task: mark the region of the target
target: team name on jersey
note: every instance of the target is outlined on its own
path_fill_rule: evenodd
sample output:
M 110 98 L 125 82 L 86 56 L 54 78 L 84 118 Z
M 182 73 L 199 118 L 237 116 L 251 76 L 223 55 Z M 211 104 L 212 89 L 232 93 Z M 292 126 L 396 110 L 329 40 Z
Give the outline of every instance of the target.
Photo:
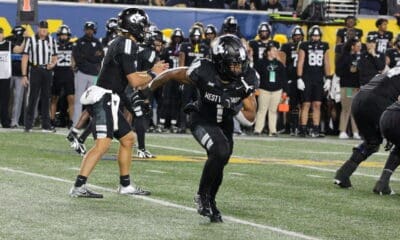
M 190 52 L 188 54 L 189 57 L 193 57 L 202 58 L 205 56 L 204 53 L 200 53 Z
M 206 91 L 204 94 L 204 98 L 211 102 L 220 103 L 221 103 L 222 100 L 220 95 L 219 95 L 212 93 Z M 239 97 L 230 97 L 229 99 L 231 103 L 235 104 L 239 102 L 242 99 Z

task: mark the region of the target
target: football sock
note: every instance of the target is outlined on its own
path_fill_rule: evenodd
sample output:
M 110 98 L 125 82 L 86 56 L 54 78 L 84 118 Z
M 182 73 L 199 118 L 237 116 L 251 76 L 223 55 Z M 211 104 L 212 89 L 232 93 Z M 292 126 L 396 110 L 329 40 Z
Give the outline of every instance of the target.
M 125 176 L 120 176 L 120 184 L 124 187 L 126 187 L 130 185 L 130 176 L 128 175 L 123 175 Z
M 85 184 L 86 184 L 87 178 L 87 177 L 80 175 L 78 175 L 76 179 L 75 186 L 76 187 L 80 187 Z

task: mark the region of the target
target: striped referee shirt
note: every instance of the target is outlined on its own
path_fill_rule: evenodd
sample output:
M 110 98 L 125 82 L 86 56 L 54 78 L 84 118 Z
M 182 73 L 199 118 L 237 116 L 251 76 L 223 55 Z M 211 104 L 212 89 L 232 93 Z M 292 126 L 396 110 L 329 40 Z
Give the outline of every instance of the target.
M 50 35 L 48 36 L 43 40 L 41 40 L 37 34 L 27 39 L 23 53 L 29 55 L 29 64 L 33 66 L 44 65 L 50 64 L 51 62 L 51 58 L 52 56 L 56 56 L 58 52 L 57 47 L 57 45 L 54 40 Z

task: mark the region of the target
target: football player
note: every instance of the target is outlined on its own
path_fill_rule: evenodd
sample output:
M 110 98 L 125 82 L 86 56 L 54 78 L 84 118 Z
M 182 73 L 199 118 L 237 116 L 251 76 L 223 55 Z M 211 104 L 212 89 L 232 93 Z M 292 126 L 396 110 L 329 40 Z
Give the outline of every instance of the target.
M 396 66 L 399 66 L 400 62 L 400 34 L 398 34 L 395 40 L 393 48 L 387 50 L 386 55 L 386 65 L 388 65 L 390 69 Z
M 306 128 L 308 120 L 308 116 L 311 105 L 312 107 L 312 122 L 313 124 L 311 134 L 312 137 L 324 137 L 320 132 L 320 118 L 321 114 L 320 112 L 321 104 L 326 92 L 330 90 L 332 77 L 330 74 L 330 67 L 328 51 L 329 47 L 328 43 L 321 41 L 322 36 L 322 32 L 319 26 L 315 25 L 309 29 L 308 36 L 310 40 L 300 44 L 300 49 L 298 54 L 297 77 L 297 87 L 301 92 L 301 110 L 299 136 L 305 138 L 307 129 Z
M 299 91 L 297 88 L 297 83 L 296 81 L 297 77 L 296 66 L 297 68 L 298 55 L 299 47 L 303 40 L 304 36 L 304 32 L 300 26 L 295 26 L 291 32 L 291 39 L 292 41 L 282 45 L 281 52 L 281 57 L 285 65 L 287 70 L 288 84 L 288 91 L 290 110 L 290 134 L 293 136 L 297 135 L 298 130 L 299 116 L 299 110 L 300 98 Z
M 271 41 L 273 43 L 278 50 L 280 47 L 279 43 L 271 39 L 272 30 L 270 25 L 266 22 L 263 22 L 259 24 L 257 31 L 258 35 L 258 39 L 249 41 L 249 53 L 250 59 L 253 64 L 260 59 L 263 59 L 263 55 L 265 50 Z
M 345 43 L 349 39 L 348 32 L 351 28 L 352 32 L 353 30 L 355 35 L 358 39 L 361 39 L 363 35 L 363 31 L 361 29 L 355 28 L 356 24 L 357 24 L 357 20 L 355 16 L 347 16 L 344 21 L 345 25 L 345 27 L 340 29 L 338 29 L 336 36 L 336 44 L 341 44 Z
M 256 103 L 253 91 L 258 85 L 258 77 L 256 71 L 250 68 L 245 48 L 240 39 L 233 35 L 222 35 L 212 42 L 212 60 L 206 59 L 199 59 L 193 62 L 190 67 L 183 67 L 172 69 L 161 74 L 148 85 L 154 90 L 171 80 L 175 80 L 185 84 L 192 84 L 199 91 L 199 99 L 186 107 L 186 112 L 190 114 L 190 126 L 192 134 L 197 141 L 207 152 L 208 157 L 204 167 L 195 201 L 199 215 L 208 216 L 211 222 L 222 222 L 221 214 L 216 205 L 216 196 L 223 179 L 223 169 L 228 162 L 233 150 L 233 118 L 238 111 L 242 112 L 247 122 L 253 122 L 256 114 Z M 236 109 L 243 102 L 243 110 Z
M 118 190 L 118 194 L 131 195 L 149 195 L 149 192 L 131 184 L 130 174 L 132 150 L 135 137 L 130 125 L 124 117 L 122 113 L 119 109 L 119 103 L 120 95 L 124 95 L 124 90 L 128 84 L 132 87 L 139 87 L 147 84 L 158 74 L 167 69 L 168 65 L 162 62 L 156 63 L 150 71 L 138 72 L 134 64 L 137 60 L 137 42 L 144 41 L 145 30 L 148 26 L 148 16 L 142 9 L 134 8 L 129 8 L 120 12 L 118 16 L 118 23 L 121 34 L 110 45 L 102 65 L 96 86 L 90 88 L 81 96 L 81 102 L 92 109 L 91 113 L 93 118 L 93 132 L 95 144 L 84 157 L 77 177 L 74 185 L 71 189 L 69 195 L 73 197 L 102 198 L 104 195 L 89 190 L 86 186 L 87 179 L 100 159 L 108 150 L 114 137 L 118 139 L 120 143 L 117 159 L 119 167 L 120 183 Z
M 400 67 L 395 67 L 384 74 L 376 75 L 370 82 L 363 86 L 354 98 L 352 104 L 352 114 L 363 140 L 361 144 L 354 148 L 351 156 L 337 171 L 333 182 L 342 188 L 349 188 L 352 186 L 350 178 L 361 162 L 365 161 L 368 157 L 379 150 L 379 147 L 383 140 L 381 130 L 385 130 L 385 134 L 387 135 L 386 128 L 390 128 L 394 125 L 388 124 L 380 129 L 379 124 L 379 119 L 386 108 L 395 102 L 400 94 Z M 388 179 L 384 177 L 380 188 L 375 190 L 383 193 L 388 192 L 383 190 L 388 188 Z M 398 143 L 391 138 L 388 138 L 394 143 Z M 391 171 L 395 168 L 390 167 Z M 391 122 L 396 120 L 390 119 Z
M 52 125 L 55 126 L 55 116 L 57 108 L 57 104 L 61 93 L 61 90 L 64 89 L 64 93 L 67 98 L 69 119 L 67 125 L 69 129 L 72 125 L 72 121 L 74 109 L 74 100 L 75 96 L 74 83 L 74 74 L 73 69 L 75 64 L 72 57 L 72 53 L 73 45 L 70 41 L 71 32 L 69 27 L 66 25 L 61 25 L 57 32 L 57 49 L 58 47 L 57 63 L 54 69 L 54 72 L 52 88 L 52 96 L 51 101 L 50 116 Z
M 368 32 L 367 36 L 372 35 L 374 35 L 377 39 L 376 50 L 378 53 L 382 53 L 385 54 L 388 49 L 392 48 L 392 44 L 393 34 L 391 31 L 387 31 L 388 21 L 387 19 L 383 18 L 378 18 L 375 23 L 375 25 L 378 29 L 379 30 L 375 31 Z

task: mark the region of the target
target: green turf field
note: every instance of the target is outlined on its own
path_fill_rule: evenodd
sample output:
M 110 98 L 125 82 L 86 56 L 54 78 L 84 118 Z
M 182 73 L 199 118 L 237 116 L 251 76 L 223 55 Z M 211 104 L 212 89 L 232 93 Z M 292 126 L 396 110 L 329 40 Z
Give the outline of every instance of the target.
M 377 196 L 372 193 L 372 188 L 383 166 L 387 153 L 382 151 L 372 157 L 360 167 L 352 178 L 354 188 L 350 190 L 338 189 L 332 182 L 334 172 L 349 155 L 357 141 L 332 139 L 313 139 L 253 137 L 235 137 L 234 155 L 225 170 L 224 181 L 216 200 L 225 220 L 224 224 L 212 224 L 196 213 L 193 200 L 205 158 L 204 152 L 190 135 L 148 135 L 147 140 L 148 149 L 159 157 L 153 160 L 133 160 L 132 179 L 139 185 L 152 191 L 151 197 L 130 197 L 117 195 L 116 190 L 119 180 L 117 163 L 114 159 L 118 144 L 114 143 L 105 159 L 99 163 L 89 179 L 93 189 L 104 194 L 105 199 L 71 199 L 68 194 L 79 168 L 81 158 L 71 150 L 61 130 L 56 134 L 46 134 L 35 132 L 27 134 L 17 131 L 0 130 L 0 239 L 211 239 L 399 239 L 400 196 Z M 391 188 L 400 189 L 399 177 L 396 173 Z M 86 146 L 91 146 L 93 142 L 89 140 Z

